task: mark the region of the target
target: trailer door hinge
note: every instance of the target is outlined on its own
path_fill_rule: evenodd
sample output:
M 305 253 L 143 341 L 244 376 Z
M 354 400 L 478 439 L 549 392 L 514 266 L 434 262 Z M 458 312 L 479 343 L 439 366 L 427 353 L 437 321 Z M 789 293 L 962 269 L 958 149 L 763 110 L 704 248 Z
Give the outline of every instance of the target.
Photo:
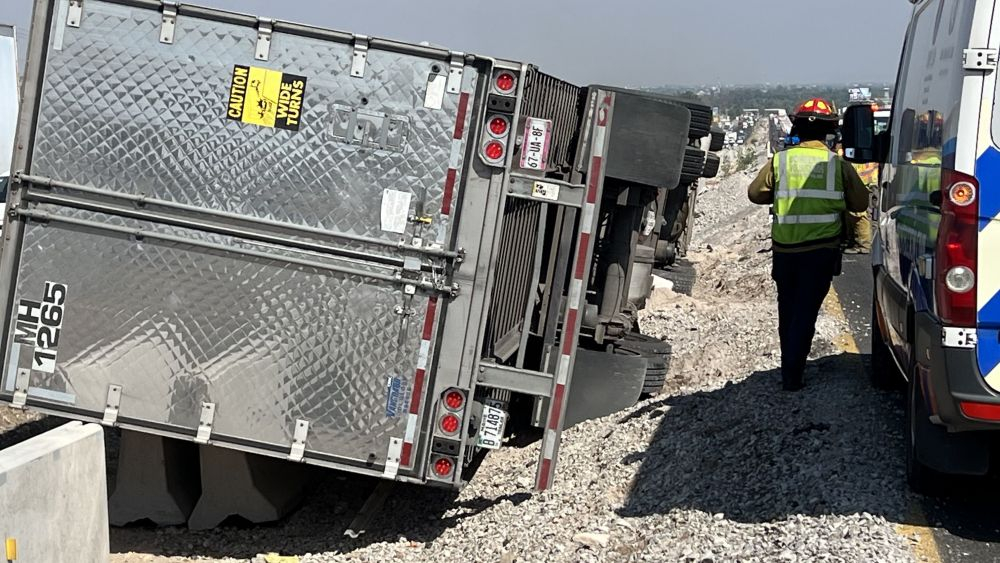
M 11 404 L 12 408 L 24 409 L 26 404 L 30 382 L 30 378 L 31 370 L 26 368 L 19 368 L 16 373 L 15 384 L 15 390 Z
M 173 44 L 175 32 L 178 10 L 176 2 L 172 0 L 162 0 L 162 20 L 160 36 L 160 42 L 166 44 Z
M 259 61 L 267 61 L 269 58 L 273 32 L 273 20 L 270 18 L 258 18 L 258 35 L 255 53 L 255 59 Z
M 352 61 L 351 74 L 352 77 L 360 78 L 364 77 L 365 73 L 370 42 L 369 37 L 362 35 L 355 35 L 354 48 Z
M 987 71 L 996 70 L 998 65 L 998 49 L 975 49 L 971 48 L 964 50 L 963 61 L 963 69 L 971 71 Z
M 401 461 L 401 457 L 404 440 L 397 438 L 390 438 L 387 454 L 386 462 L 383 474 L 383 479 L 395 479 L 398 474 Z
M 201 444 L 208 444 L 212 433 L 215 413 L 215 403 L 203 402 L 201 411 L 199 425 L 194 442 Z
M 119 414 L 122 390 L 122 385 L 110 384 L 108 390 L 106 404 L 102 425 L 109 426 L 114 426 L 116 422 Z
M 66 24 L 69 27 L 79 28 L 81 24 L 82 18 L 83 0 L 70 0 Z
M 293 440 L 288 457 L 290 461 L 301 462 L 304 458 L 307 436 L 308 436 L 309 422 L 305 420 L 296 420 L 296 426 L 294 431 Z
M 457 52 L 452 54 L 450 60 L 450 70 L 447 82 L 447 92 L 453 94 L 460 94 L 463 78 L 465 62 L 465 57 L 464 53 Z

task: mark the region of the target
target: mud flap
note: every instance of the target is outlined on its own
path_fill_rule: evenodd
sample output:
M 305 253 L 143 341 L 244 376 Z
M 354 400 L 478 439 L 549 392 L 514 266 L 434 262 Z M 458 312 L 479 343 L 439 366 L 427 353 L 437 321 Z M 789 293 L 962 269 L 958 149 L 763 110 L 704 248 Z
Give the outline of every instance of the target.
M 568 401 L 566 415 L 566 429 L 582 421 L 604 417 L 619 412 L 636 404 L 642 391 L 647 366 L 645 358 L 585 350 L 581 348 L 577 350 L 577 356 Z
M 914 447 L 914 454 L 917 460 L 926 467 L 940 473 L 958 475 L 982 476 L 987 474 L 990 468 L 991 443 L 989 434 L 982 432 L 949 432 L 945 427 L 934 424 L 929 420 L 929 414 L 923 400 L 919 400 L 917 405 Z

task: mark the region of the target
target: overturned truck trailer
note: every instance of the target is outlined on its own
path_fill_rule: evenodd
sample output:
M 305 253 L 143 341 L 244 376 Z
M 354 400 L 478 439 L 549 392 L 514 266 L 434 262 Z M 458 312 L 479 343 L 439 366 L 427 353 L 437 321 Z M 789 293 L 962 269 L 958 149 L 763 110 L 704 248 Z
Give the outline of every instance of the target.
M 509 429 L 534 423 L 544 429 L 535 485 L 543 490 L 552 484 L 562 429 L 576 420 L 611 412 L 635 401 L 643 386 L 645 359 L 612 353 L 608 343 L 625 337 L 622 319 L 644 208 L 680 182 L 682 159 L 690 141 L 691 111 L 682 105 L 605 87 L 580 88 L 545 74 L 531 65 L 174 3 L 145 0 L 36 0 L 0 269 L 6 318 L 1 399 L 16 406 L 138 431 L 407 482 L 462 486 L 487 450 L 501 447 Z

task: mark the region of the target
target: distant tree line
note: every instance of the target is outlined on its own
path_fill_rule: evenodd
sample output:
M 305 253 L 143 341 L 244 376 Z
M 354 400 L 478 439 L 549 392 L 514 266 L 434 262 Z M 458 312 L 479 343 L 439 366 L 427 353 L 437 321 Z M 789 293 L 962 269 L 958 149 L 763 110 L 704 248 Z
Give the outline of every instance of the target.
M 743 109 L 754 108 L 762 110 L 768 108 L 783 108 L 791 112 L 804 100 L 816 97 L 827 99 L 835 103 L 840 109 L 849 103 L 849 89 L 852 85 L 792 86 L 782 85 L 778 86 L 745 86 L 696 89 L 666 86 L 649 89 L 655 92 L 663 93 L 698 101 L 719 108 L 721 114 L 733 117 L 740 115 Z M 887 84 L 871 84 L 863 87 L 870 87 L 874 97 L 881 97 Z

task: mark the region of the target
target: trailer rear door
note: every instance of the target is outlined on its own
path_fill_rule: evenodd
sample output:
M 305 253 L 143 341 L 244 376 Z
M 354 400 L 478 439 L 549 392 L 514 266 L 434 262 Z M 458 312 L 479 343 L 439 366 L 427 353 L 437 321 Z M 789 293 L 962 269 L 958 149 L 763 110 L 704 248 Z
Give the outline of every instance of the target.
M 452 248 L 454 170 L 463 167 L 470 102 L 477 73 L 460 58 L 458 80 L 448 53 L 398 45 L 382 48 L 359 37 L 182 6 L 177 15 L 137 2 L 86 0 L 81 11 L 64 0 L 47 3 L 44 44 L 34 37 L 30 56 L 43 78 L 26 110 L 34 112 L 34 125 L 18 132 L 28 143 L 11 208 L 20 219 L 3 252 L 10 284 L 3 395 L 9 400 L 86 419 L 104 419 L 121 425 L 279 455 L 304 446 L 307 461 L 379 473 L 402 444 L 411 402 L 421 402 L 418 378 L 433 362 L 436 330 L 445 309 L 434 304 L 451 289 L 447 274 L 457 254 Z

